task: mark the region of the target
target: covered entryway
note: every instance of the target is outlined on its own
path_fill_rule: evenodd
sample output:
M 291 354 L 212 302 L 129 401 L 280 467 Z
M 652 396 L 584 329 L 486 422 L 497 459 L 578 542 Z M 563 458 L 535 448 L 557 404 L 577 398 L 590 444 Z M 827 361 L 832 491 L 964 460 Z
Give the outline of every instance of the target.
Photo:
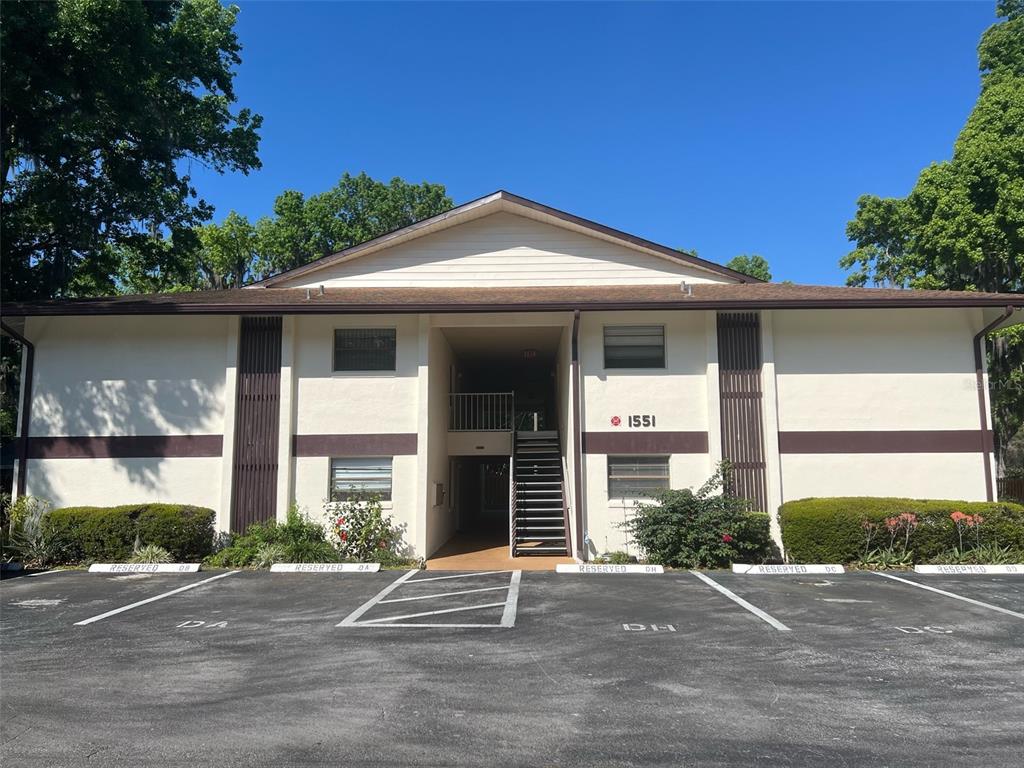
M 559 364 L 567 329 L 555 326 L 497 327 L 461 326 L 441 329 L 450 352 L 448 416 L 448 448 L 451 521 L 455 534 L 428 559 L 428 568 L 529 568 L 525 560 L 534 560 L 534 567 L 551 568 L 554 562 L 573 562 L 567 555 L 567 507 L 564 493 L 563 456 L 559 435 L 561 403 Z

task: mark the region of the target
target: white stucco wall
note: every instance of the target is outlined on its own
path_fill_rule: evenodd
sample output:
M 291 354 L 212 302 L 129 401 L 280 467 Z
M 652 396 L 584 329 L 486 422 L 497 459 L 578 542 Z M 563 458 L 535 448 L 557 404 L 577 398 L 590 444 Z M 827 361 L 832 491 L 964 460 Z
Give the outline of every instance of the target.
M 451 493 L 449 473 L 449 436 L 447 431 L 449 414 L 450 371 L 452 363 L 452 349 L 440 328 L 430 328 L 429 333 L 427 400 L 428 417 L 427 426 L 427 467 L 426 486 L 424 490 L 425 505 L 424 552 L 429 556 L 455 534 L 456 525 L 455 516 L 451 507 Z M 439 483 L 443 485 L 443 498 L 440 504 L 435 504 L 434 486 Z
M 706 321 L 704 312 L 584 312 L 581 318 L 580 347 L 583 399 L 582 418 L 586 431 L 607 432 L 707 432 L 709 428 L 709 394 L 707 381 L 708 345 Z M 583 456 L 587 532 L 592 553 L 628 549 L 626 535 L 618 526 L 635 509 L 636 499 L 609 499 L 607 488 L 607 454 L 588 453 Z M 663 325 L 665 329 L 665 369 L 604 369 L 604 329 L 605 325 Z M 669 454 L 670 484 L 672 488 L 696 487 L 706 481 L 712 470 L 709 454 Z M 626 419 L 632 414 L 657 416 L 655 428 L 630 429 Z M 621 425 L 615 428 L 610 421 L 614 415 L 620 417 Z
M 222 317 L 107 317 L 27 318 L 26 335 L 36 346 L 30 433 L 31 437 L 78 437 L 178 435 L 222 435 L 224 427 L 225 348 L 231 319 Z M 221 459 L 217 457 L 170 457 L 166 458 L 60 458 L 28 461 L 26 493 L 48 499 L 55 507 L 74 505 L 107 505 L 148 501 L 195 504 L 221 510 Z
M 976 430 L 980 429 L 971 338 L 981 325 L 979 311 L 970 309 L 779 311 L 773 312 L 775 365 L 779 431 L 893 431 Z M 856 453 L 782 454 L 782 493 L 785 499 L 819 496 L 867 495 L 982 500 L 986 497 L 981 451 L 959 453 Z
M 372 315 L 368 316 L 297 316 L 293 318 L 294 330 L 292 369 L 295 434 L 300 435 L 347 435 L 416 434 L 418 429 L 419 330 L 417 316 Z M 392 372 L 333 373 L 334 328 L 375 328 L 394 327 L 396 331 L 396 370 Z M 392 501 L 384 506 L 404 532 L 407 544 L 414 545 L 419 522 L 417 483 L 417 455 L 394 455 L 392 466 Z M 309 516 L 326 518 L 325 507 L 329 491 L 330 456 L 294 456 L 292 460 L 293 501 Z

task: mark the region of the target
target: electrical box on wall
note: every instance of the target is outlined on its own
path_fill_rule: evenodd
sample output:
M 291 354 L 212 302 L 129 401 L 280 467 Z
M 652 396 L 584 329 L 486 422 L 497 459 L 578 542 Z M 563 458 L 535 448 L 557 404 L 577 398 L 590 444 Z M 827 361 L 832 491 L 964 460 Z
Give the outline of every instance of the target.
M 433 485 L 433 506 L 439 506 L 443 505 L 445 498 L 445 488 L 443 483 L 439 482 L 435 482 Z

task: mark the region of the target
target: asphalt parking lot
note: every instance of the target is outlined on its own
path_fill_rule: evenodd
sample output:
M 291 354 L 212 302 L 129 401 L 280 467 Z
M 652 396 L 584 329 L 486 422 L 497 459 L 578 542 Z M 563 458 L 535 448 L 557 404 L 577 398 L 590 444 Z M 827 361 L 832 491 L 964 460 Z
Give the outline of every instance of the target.
M 104 575 L 64 572 L 5 579 L 0 586 L 0 763 L 15 766 L 301 766 L 524 766 L 743 765 L 1020 766 L 1024 749 L 1024 576 L 938 576 L 856 573 L 818 577 L 674 572 L 661 575 L 561 575 L 549 572 L 314 574 L 205 571 L 179 575 Z

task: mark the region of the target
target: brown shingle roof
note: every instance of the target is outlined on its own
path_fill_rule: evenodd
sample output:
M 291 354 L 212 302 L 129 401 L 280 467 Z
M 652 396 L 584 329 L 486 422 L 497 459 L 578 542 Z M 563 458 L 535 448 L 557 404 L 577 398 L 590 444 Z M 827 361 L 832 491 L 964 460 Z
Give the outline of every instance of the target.
M 509 311 L 547 311 L 617 309 L 693 309 L 943 307 L 1024 306 L 1024 294 L 910 290 L 759 283 L 739 284 L 699 284 L 692 284 L 692 296 L 682 291 L 678 285 L 472 288 L 468 287 L 447 288 L 441 287 L 327 288 L 322 295 L 316 290 L 294 288 L 257 288 L 64 300 L 6 305 L 3 310 L 4 316 L 172 314 L 258 314 Z

